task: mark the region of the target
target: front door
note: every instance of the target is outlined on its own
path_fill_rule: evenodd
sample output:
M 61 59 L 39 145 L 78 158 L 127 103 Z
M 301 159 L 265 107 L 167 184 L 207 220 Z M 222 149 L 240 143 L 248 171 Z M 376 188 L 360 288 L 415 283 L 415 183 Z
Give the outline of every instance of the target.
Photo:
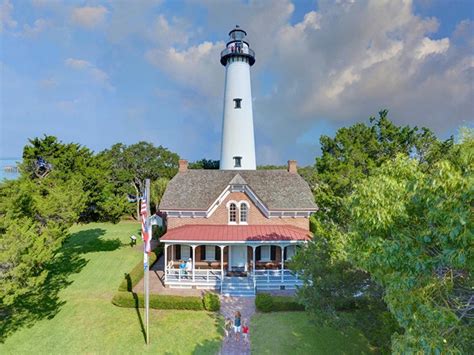
M 247 252 L 247 248 L 244 244 L 244 246 L 233 246 L 235 245 L 231 246 L 231 268 L 246 268 Z

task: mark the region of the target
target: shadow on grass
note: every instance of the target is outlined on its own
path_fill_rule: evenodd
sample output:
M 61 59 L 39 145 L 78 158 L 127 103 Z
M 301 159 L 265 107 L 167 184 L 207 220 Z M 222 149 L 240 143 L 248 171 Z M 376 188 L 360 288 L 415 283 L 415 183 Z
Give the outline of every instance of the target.
M 140 313 L 139 300 L 138 295 L 134 292 L 132 292 L 135 308 L 140 325 L 142 334 L 145 342 L 146 342 L 146 332 L 142 317 Z M 127 290 L 132 290 L 132 282 L 131 278 L 129 274 L 126 274 L 127 286 Z
M 6 338 L 16 331 L 24 327 L 30 327 L 40 320 L 53 318 L 59 311 L 66 302 L 59 297 L 59 292 L 68 286 L 73 282 L 69 280 L 70 275 L 78 273 L 87 265 L 88 261 L 82 255 L 92 252 L 99 252 L 112 251 L 122 246 L 120 239 L 112 239 L 104 240 L 100 238 L 106 233 L 105 229 L 95 228 L 71 234 L 61 248 L 55 257 L 47 267 L 49 273 L 45 283 L 37 289 L 18 299 L 14 304 L 9 307 L 2 310 L 2 321 L 0 327 L 0 343 L 4 342 Z

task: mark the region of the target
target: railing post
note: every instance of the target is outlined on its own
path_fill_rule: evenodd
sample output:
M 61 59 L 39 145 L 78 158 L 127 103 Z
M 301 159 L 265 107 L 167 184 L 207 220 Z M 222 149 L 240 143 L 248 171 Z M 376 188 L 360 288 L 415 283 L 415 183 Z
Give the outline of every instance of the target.
M 284 280 L 284 254 L 285 246 L 280 246 L 281 250 L 281 281 L 283 284 Z
M 270 270 L 266 270 L 267 274 L 267 283 L 271 282 L 270 281 Z
M 196 245 L 192 245 L 192 280 L 194 283 L 195 279 L 195 251 Z
M 207 281 L 209 284 L 209 271 L 208 269 L 206 275 Z

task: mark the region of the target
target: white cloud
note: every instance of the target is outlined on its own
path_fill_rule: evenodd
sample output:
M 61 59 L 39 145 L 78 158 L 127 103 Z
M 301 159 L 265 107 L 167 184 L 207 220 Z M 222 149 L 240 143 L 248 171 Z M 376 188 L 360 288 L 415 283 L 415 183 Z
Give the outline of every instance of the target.
M 45 30 L 52 25 L 51 24 L 48 20 L 46 20 L 41 18 L 36 20 L 32 26 L 25 24 L 23 27 L 23 35 L 29 37 L 33 37 L 37 35 Z
M 0 5 L 0 33 L 4 31 L 6 29 L 12 29 L 16 28 L 18 22 L 14 20 L 12 16 L 13 8 L 14 8 L 12 4 L 11 4 L 9 0 L 3 0 L 3 1 Z
M 83 71 L 87 73 L 94 79 L 105 87 L 109 89 L 115 89 L 110 83 L 108 74 L 102 70 L 98 68 L 93 64 L 88 61 L 81 59 L 69 58 L 65 60 L 65 65 L 75 70 Z
M 418 48 L 417 48 L 415 56 L 417 59 L 421 59 L 427 56 L 435 54 L 442 54 L 446 52 L 449 48 L 450 43 L 448 38 L 444 38 L 439 40 L 432 40 L 426 36 L 422 41 Z
M 190 26 L 184 19 L 173 17 L 170 23 L 164 15 L 159 15 L 155 20 L 149 32 L 150 39 L 154 42 L 161 46 L 180 45 L 188 43 L 191 32 L 187 32 Z
M 108 12 L 108 10 L 103 6 L 98 6 L 94 7 L 90 6 L 83 7 L 75 8 L 72 11 L 72 17 L 71 15 L 73 21 L 80 26 L 87 28 L 93 28 L 103 23 Z

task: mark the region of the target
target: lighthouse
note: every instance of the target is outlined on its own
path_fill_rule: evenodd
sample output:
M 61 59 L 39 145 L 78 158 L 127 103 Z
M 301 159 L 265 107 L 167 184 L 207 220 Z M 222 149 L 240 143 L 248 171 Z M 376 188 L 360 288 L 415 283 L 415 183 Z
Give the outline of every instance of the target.
M 250 68 L 255 62 L 255 54 L 245 39 L 247 33 L 237 25 L 234 29 L 229 32 L 229 39 L 225 48 L 221 53 L 220 63 L 226 68 L 224 102 L 220 164 L 220 170 L 256 170 L 256 164 L 252 102 L 250 72 Z

